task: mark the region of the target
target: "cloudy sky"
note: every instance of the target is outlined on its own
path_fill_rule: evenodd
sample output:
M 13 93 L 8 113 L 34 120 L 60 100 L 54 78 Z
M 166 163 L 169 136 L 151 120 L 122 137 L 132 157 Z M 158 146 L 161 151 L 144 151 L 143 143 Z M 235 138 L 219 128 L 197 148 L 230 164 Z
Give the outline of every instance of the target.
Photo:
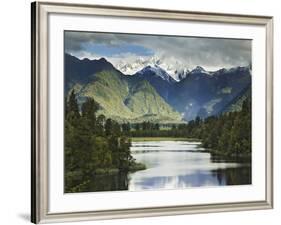
M 224 39 L 204 38 L 187 37 L 165 36 L 141 35 L 104 33 L 75 32 L 65 31 L 65 51 L 81 59 L 83 58 L 96 59 L 103 57 L 115 65 L 121 62 L 131 63 L 139 59 L 148 59 L 155 58 L 160 60 L 167 65 L 179 64 L 183 67 L 191 69 L 199 65 L 210 71 L 222 68 L 228 68 L 238 66 L 248 66 L 251 62 L 251 40 L 245 40 Z

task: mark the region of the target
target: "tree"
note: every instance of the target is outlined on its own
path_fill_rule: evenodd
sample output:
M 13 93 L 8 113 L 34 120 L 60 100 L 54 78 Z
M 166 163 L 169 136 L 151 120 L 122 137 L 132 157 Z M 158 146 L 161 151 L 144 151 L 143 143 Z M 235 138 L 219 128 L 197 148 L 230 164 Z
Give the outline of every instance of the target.
M 154 130 L 158 130 L 156 131 L 160 130 L 160 127 L 159 123 L 156 123 L 154 126 Z
M 129 139 L 123 136 L 121 138 L 120 136 L 118 148 L 119 152 L 118 159 L 119 157 L 119 169 L 122 170 L 129 170 L 129 167 L 133 158 L 132 157 L 130 151 L 131 143 Z
M 95 133 L 96 123 L 96 112 L 98 111 L 99 107 L 98 103 L 92 98 L 87 98 L 85 102 L 83 104 L 81 108 L 82 108 L 82 116 L 86 121 L 88 127 L 89 125 L 91 133 L 92 132 Z
M 112 120 L 109 118 L 108 118 L 105 123 L 105 132 L 106 136 L 108 136 L 112 134 L 113 127 Z
M 74 125 L 80 117 L 79 108 L 76 97 L 74 90 L 72 90 L 71 95 L 70 93 L 69 99 L 66 104 L 66 107 L 65 112 L 66 118 L 70 123 Z
M 126 122 L 128 123 L 123 123 L 122 126 L 122 132 L 126 134 L 129 134 L 130 130 L 130 123 Z
M 121 134 L 121 127 L 118 122 L 117 122 L 113 120 L 112 121 L 112 135 L 116 136 L 120 136 Z
M 138 123 L 136 124 L 135 125 L 135 130 L 138 131 L 140 130 L 140 124 Z
M 96 112 L 97 112 L 99 108 L 99 104 L 92 98 L 87 98 L 85 102 L 83 103 L 82 108 L 82 116 L 87 117 L 93 119 L 93 118 L 96 119 Z
M 98 135 L 103 136 L 104 136 L 105 130 L 104 131 L 105 123 L 106 119 L 104 115 L 100 114 L 102 115 L 100 115 L 97 117 L 96 126 L 96 131 Z
M 198 115 L 195 119 L 195 126 L 199 126 L 201 122 L 201 120 L 199 116 Z
M 92 178 L 98 173 L 108 173 L 109 169 L 114 169 L 127 172 L 129 171 L 134 162 L 130 152 L 131 141 L 121 132 L 121 127 L 119 123 L 109 118 L 107 120 L 104 115 L 96 116 L 99 106 L 95 100 L 88 97 L 81 107 L 81 117 L 80 115 L 78 106 L 74 91 L 72 91 L 69 98 L 66 102 L 65 133 L 64 141 L 65 145 L 65 192 L 77 192 L 87 190 L 87 185 L 89 185 Z M 131 124 L 127 123 L 122 126 L 122 131 L 129 133 Z

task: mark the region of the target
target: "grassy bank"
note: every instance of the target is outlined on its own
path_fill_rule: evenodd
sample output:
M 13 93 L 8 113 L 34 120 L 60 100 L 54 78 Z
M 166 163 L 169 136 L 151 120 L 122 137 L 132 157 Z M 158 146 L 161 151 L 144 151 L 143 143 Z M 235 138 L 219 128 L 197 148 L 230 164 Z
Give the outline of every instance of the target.
M 105 168 L 99 168 L 94 171 L 93 175 L 113 175 L 117 174 L 121 172 L 118 168 L 109 168 L 103 169 Z M 124 172 L 135 172 L 139 170 L 145 170 L 146 168 L 146 166 L 144 164 L 135 162 L 132 162 L 127 171 Z
M 130 166 L 129 171 L 130 172 L 135 172 L 139 170 L 145 170 L 146 169 L 146 165 L 142 163 L 139 163 L 135 162 Z
M 132 142 L 136 142 L 151 141 L 189 141 L 191 142 L 200 141 L 199 139 L 193 138 L 174 137 L 132 137 L 131 140 Z

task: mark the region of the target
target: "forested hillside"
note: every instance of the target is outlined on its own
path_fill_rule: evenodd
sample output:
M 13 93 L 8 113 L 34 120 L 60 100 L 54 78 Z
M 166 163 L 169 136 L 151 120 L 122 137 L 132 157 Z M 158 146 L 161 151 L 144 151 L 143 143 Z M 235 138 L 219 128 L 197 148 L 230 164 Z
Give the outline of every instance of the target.
M 90 181 L 92 177 L 98 174 L 109 174 L 123 172 L 133 171 L 141 169 L 146 169 L 144 165 L 136 163 L 130 152 L 131 140 L 122 133 L 121 126 L 115 121 L 102 115 L 97 116 L 96 113 L 99 108 L 99 106 L 95 100 L 91 98 L 86 99 L 82 106 L 81 112 L 80 114 L 74 90 L 66 101 L 65 108 L 65 188 L 65 192 L 78 192 L 84 189 Z

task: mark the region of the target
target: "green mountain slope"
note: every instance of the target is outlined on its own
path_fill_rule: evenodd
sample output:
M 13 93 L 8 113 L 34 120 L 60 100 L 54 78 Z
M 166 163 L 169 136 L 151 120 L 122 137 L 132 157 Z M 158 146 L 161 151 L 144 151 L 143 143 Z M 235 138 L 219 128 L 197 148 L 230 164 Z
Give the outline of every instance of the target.
M 130 78 L 125 76 L 114 70 L 110 70 L 97 73 L 92 81 L 84 85 L 78 87 L 76 86 L 72 87 L 78 91 L 78 99 L 80 103 L 87 97 L 92 97 L 98 102 L 101 108 L 99 111 L 100 114 L 104 114 L 106 117 L 114 119 L 120 122 L 139 122 L 146 121 L 166 123 L 181 123 L 181 115 L 170 107 L 149 83 L 148 81 L 140 79 L 131 80 Z

